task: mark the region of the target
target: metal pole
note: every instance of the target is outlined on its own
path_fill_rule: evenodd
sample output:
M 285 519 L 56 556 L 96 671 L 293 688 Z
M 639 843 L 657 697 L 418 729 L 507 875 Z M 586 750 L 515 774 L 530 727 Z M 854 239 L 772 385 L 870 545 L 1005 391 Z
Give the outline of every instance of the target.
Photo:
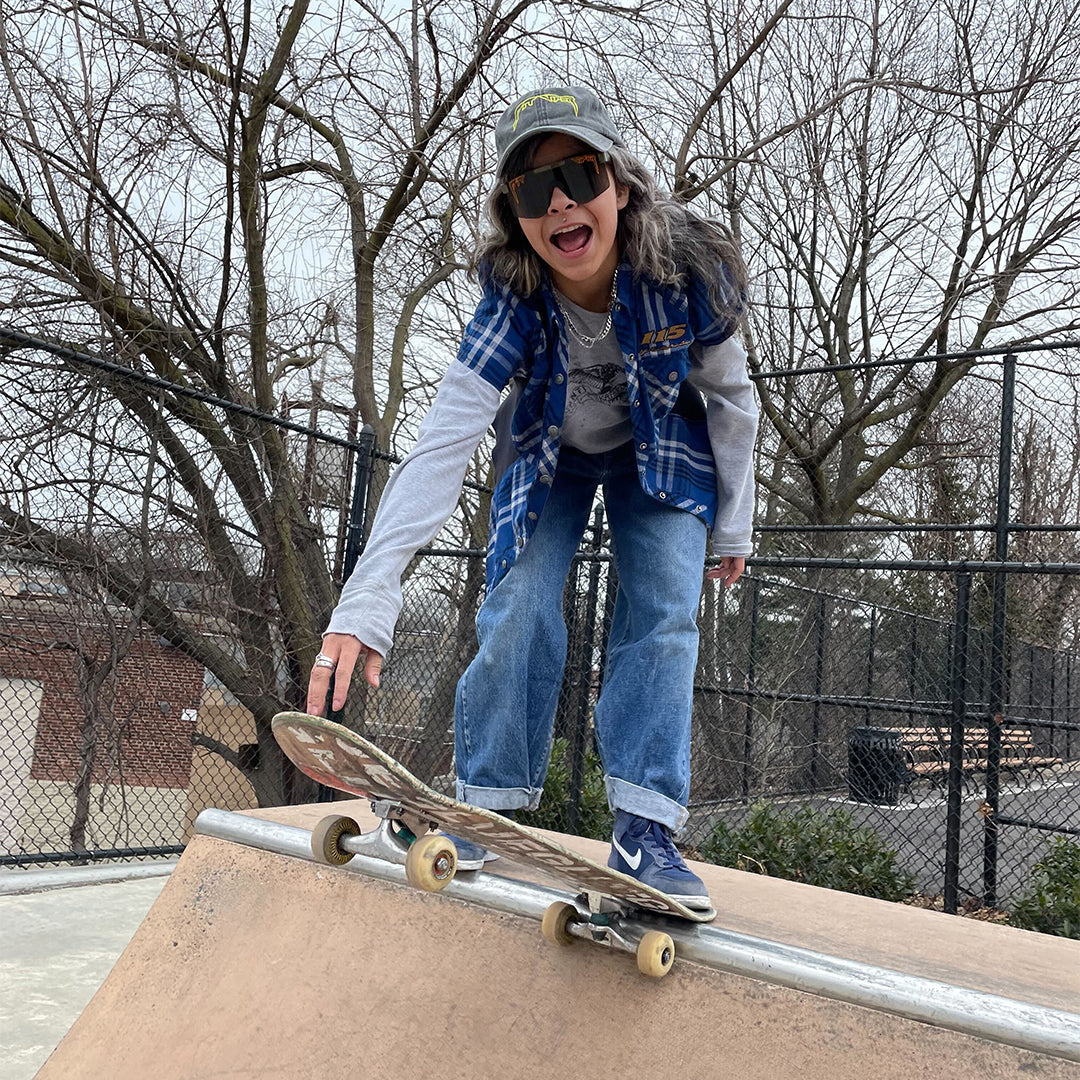
M 1049 743 L 1045 751 L 1037 749 L 1037 753 L 1044 753 L 1054 757 L 1057 742 L 1056 731 L 1057 709 L 1058 659 L 1054 650 L 1047 650 L 1050 668 L 1049 675 L 1049 724 L 1045 729 Z
M 343 581 L 348 580 L 366 544 L 367 534 L 366 510 L 370 487 L 376 443 L 375 429 L 370 425 L 365 423 L 357 439 L 355 482 L 350 512 L 343 569 Z
M 369 494 L 376 442 L 375 430 L 370 424 L 364 424 L 356 440 L 354 489 L 350 506 L 343 563 L 342 584 L 349 579 L 366 544 L 367 534 L 366 508 Z M 334 721 L 343 722 L 343 710 L 334 710 L 332 704 L 335 687 L 335 677 L 332 671 L 327 691 L 326 716 Z M 333 790 L 321 784 L 316 788 L 318 799 L 330 802 L 334 797 Z
M 875 662 L 876 643 L 878 627 L 878 609 L 875 604 L 871 611 L 871 619 L 869 631 L 869 638 L 867 662 L 866 696 L 869 703 L 873 698 L 873 693 Z M 864 724 L 869 727 L 871 723 L 871 710 L 866 708 L 864 718 Z
M 820 595 L 817 602 L 816 621 L 816 657 L 814 691 L 814 701 L 812 715 L 811 791 L 816 793 L 818 789 L 818 766 L 820 751 L 821 704 L 825 648 L 826 616 L 825 596 Z
M 995 907 L 997 900 L 998 832 L 997 818 L 1000 800 L 1000 769 L 1002 725 L 1006 692 L 1005 647 L 1007 612 L 1007 574 L 1000 570 L 994 573 L 992 581 L 993 594 L 988 722 L 987 767 L 983 841 L 983 900 L 988 907 Z M 1016 357 L 1010 352 L 1004 357 L 1000 431 L 998 482 L 995 534 L 995 559 L 1000 562 L 1008 561 L 1009 535 Z
M 586 754 L 589 699 L 591 688 L 596 629 L 600 565 L 599 559 L 595 557 L 590 562 L 583 643 L 578 681 L 577 706 L 575 722 L 571 731 L 569 792 L 570 800 L 567 832 L 577 834 L 580 823 Z M 598 505 L 594 512 L 593 522 L 592 551 L 594 556 L 600 555 L 604 510 Z
M 1073 703 L 1072 686 L 1073 656 L 1066 656 L 1066 680 L 1065 699 L 1066 707 L 1065 712 L 1067 717 L 1071 717 L 1074 713 Z M 1066 731 L 1065 756 L 1066 760 L 1072 760 L 1073 742 L 1074 729 L 1070 726 Z
M 944 911 L 950 914 L 957 914 L 960 858 L 961 800 L 963 777 L 964 726 L 967 692 L 967 663 L 971 573 L 957 574 L 957 594 L 951 670 L 952 723 L 950 736 L 944 889 Z
M 911 631 L 909 647 L 909 699 L 911 703 L 907 713 L 908 722 L 909 726 L 914 726 L 915 720 L 915 711 L 914 704 L 917 699 L 916 691 L 918 687 L 916 669 L 919 649 L 918 622 L 917 616 L 911 614 Z
M 755 577 L 752 582 L 751 621 L 748 650 L 747 681 L 747 699 L 745 709 L 744 732 L 744 754 L 742 788 L 743 803 L 749 802 L 754 699 L 756 687 L 756 667 L 760 589 L 761 581 Z

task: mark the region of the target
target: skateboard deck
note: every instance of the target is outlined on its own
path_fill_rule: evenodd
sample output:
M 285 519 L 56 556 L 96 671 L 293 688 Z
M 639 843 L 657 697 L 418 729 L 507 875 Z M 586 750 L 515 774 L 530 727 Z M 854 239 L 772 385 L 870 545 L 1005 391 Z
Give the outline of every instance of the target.
M 430 789 L 385 752 L 350 730 L 326 719 L 295 712 L 284 712 L 274 717 L 272 725 L 275 738 L 288 757 L 305 775 L 329 787 L 373 800 L 392 802 L 446 832 L 466 839 L 533 869 L 553 875 L 583 893 L 609 897 L 622 903 L 698 923 L 713 921 L 717 912 L 692 910 L 661 891 L 596 862 L 537 831 L 502 816 L 496 812 L 457 801 Z

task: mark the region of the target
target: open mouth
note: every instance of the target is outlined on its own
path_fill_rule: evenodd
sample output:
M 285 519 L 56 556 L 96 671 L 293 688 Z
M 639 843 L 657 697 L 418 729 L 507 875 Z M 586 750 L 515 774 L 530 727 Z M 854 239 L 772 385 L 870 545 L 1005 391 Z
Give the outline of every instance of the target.
M 571 254 L 577 253 L 586 247 L 592 235 L 592 229 L 586 225 L 579 225 L 553 234 L 551 238 L 552 244 L 564 253 Z

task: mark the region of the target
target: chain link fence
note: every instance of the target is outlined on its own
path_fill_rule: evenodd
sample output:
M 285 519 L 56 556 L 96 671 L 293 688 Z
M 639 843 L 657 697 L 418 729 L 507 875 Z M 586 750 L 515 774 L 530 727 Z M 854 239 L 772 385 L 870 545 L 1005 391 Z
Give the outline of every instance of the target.
M 699 618 L 701 640 L 696 681 L 690 824 L 682 843 L 702 856 L 756 849 L 764 821 L 773 842 L 797 859 L 799 836 L 840 824 L 840 842 L 873 843 L 861 853 L 869 861 L 888 855 L 889 877 L 907 894 L 949 910 L 1008 908 L 1030 890 L 1033 872 L 1056 838 L 1080 837 L 1080 483 L 1075 352 L 1064 350 L 1025 361 L 1022 354 L 980 356 L 976 378 L 938 411 L 932 437 L 911 455 L 949 453 L 928 491 L 896 483 L 890 496 L 909 522 L 816 526 L 763 523 L 749 572 L 732 591 L 705 584 Z M 423 557 L 423 570 L 406 587 L 401 629 L 382 681 L 386 698 L 365 720 L 368 732 L 428 781 L 452 792 L 452 690 L 475 645 L 471 626 L 481 594 L 464 586 L 482 553 L 443 551 Z M 564 603 L 569 645 L 545 800 L 533 823 L 603 837 L 610 825 L 591 727 L 617 579 L 599 504 L 569 576 Z M 876 890 L 856 869 L 842 877 L 849 887 Z M 764 869 L 750 853 L 736 865 Z
M 299 707 L 307 677 L 293 656 L 277 583 L 287 562 L 276 545 L 287 526 L 323 572 L 327 596 L 361 543 L 364 478 L 356 464 L 370 465 L 372 438 L 320 430 L 133 369 L 104 342 L 96 355 L 54 346 L 2 329 L 4 434 L 0 437 L 0 867 L 165 855 L 181 851 L 202 808 L 241 809 L 313 797 L 313 786 L 282 763 L 267 723 L 274 710 Z M 312 402 L 298 404 L 307 421 Z
M 748 574 L 730 591 L 706 582 L 701 603 L 689 826 L 682 845 L 707 858 L 734 851 L 748 870 L 764 868 L 749 843 L 764 824 L 799 822 L 804 834 L 839 820 L 860 845 L 847 861 L 887 859 L 904 892 L 932 897 L 953 912 L 970 902 L 1007 909 L 1024 895 L 1051 841 L 1080 836 L 1080 424 L 1075 349 L 972 356 L 973 372 L 946 397 L 903 462 L 881 480 L 877 512 L 859 512 L 840 525 L 792 520 L 767 501 Z M 49 454 L 23 452 L 35 417 L 45 414 L 40 378 L 35 377 L 35 409 L 12 415 L 27 426 L 0 450 L 0 493 L 6 509 L 0 633 L 0 866 L 172 853 L 182 847 L 202 807 L 242 808 L 268 802 L 258 777 L 279 773 L 281 802 L 316 795 L 270 754 L 264 722 L 202 658 L 178 647 L 107 590 L 88 559 L 54 538 L 77 537 L 107 550 L 132 543 L 155 568 L 153 593 L 238 652 L 238 663 L 268 670 L 280 707 L 300 706 L 304 673 L 293 670 L 284 651 L 257 658 L 243 652 L 234 588 L 222 580 L 198 527 L 153 518 L 168 502 L 165 461 L 117 408 L 105 457 L 82 423 L 50 428 Z M 453 789 L 453 691 L 475 648 L 474 617 L 483 593 L 483 557 L 469 529 L 486 514 L 483 485 L 468 484 L 469 512 L 412 562 L 404 584 L 404 608 L 378 695 L 357 689 L 343 716 L 435 787 Z M 601 836 L 610 824 L 591 730 L 617 576 L 599 502 L 570 574 L 564 600 L 569 642 L 551 771 L 537 824 Z M 365 478 L 386 473 L 393 461 L 366 441 L 286 423 L 289 460 L 325 559 L 339 581 L 359 549 L 371 512 Z M 90 368 L 68 355 L 62 370 L 39 359 L 33 368 L 70 394 L 74 371 L 83 381 L 79 418 L 92 407 L 99 432 L 115 398 Z M 250 578 L 264 584 L 274 578 L 251 506 L 231 509 L 231 527 L 252 533 Z M 795 467 L 764 427 L 758 467 L 775 475 Z M 96 454 L 97 484 L 114 492 L 111 530 L 98 492 L 91 538 L 85 529 Z M 19 525 L 31 504 L 53 531 L 51 544 L 31 543 Z M 227 468 L 189 446 L 211 488 L 227 484 Z M 124 502 L 148 490 L 148 461 L 160 462 L 151 498 Z M 775 382 L 813 377 L 805 372 L 756 373 Z M 282 620 L 270 601 L 258 617 Z M 274 648 L 288 640 L 287 628 L 277 626 Z
M 953 910 L 971 898 L 1006 907 L 1026 890 L 1049 835 L 1080 836 L 1080 649 L 1053 648 L 1009 635 L 1004 646 L 1007 699 L 999 709 L 993 702 L 996 665 L 992 627 L 977 623 L 977 613 L 992 608 L 993 580 L 973 572 L 857 566 L 822 569 L 785 565 L 787 578 L 755 568 L 730 592 L 706 584 L 699 620 L 701 636 L 695 694 L 690 823 L 683 844 L 706 857 L 716 828 L 743 829 L 762 803 L 788 818 L 811 810 L 819 819 L 839 812 L 878 835 L 915 893 L 935 896 Z M 603 654 L 617 572 L 606 551 L 583 550 L 574 562 L 567 587 L 568 658 L 556 721 L 556 747 L 538 825 L 603 837 L 610 825 L 592 733 L 592 713 L 603 679 Z M 365 731 L 424 779 L 452 794 L 452 713 L 454 685 L 470 654 L 462 647 L 448 665 L 452 639 L 468 640 L 476 605 L 456 608 L 449 620 L 430 608 L 424 589 L 407 593 L 404 625 L 383 675 L 379 704 L 366 715 Z M 884 598 L 903 593 L 913 574 L 940 600 L 938 616 L 907 610 Z M 1075 565 L 1065 574 L 1030 575 L 1036 588 L 1058 586 L 1080 572 Z M 452 555 L 432 557 L 432 572 L 445 580 Z

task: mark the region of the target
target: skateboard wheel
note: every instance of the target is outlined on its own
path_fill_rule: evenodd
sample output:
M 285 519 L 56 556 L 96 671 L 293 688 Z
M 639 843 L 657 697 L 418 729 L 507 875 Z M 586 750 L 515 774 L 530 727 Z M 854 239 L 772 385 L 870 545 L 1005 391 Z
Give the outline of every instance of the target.
M 353 858 L 353 853 L 343 850 L 339 844 L 341 837 L 348 835 L 360 835 L 361 829 L 353 819 L 342 816 L 332 815 L 322 819 L 312 831 L 311 840 L 312 854 L 317 862 L 327 865 L 344 865 Z
M 543 938 L 550 943 L 563 946 L 573 945 L 575 938 L 568 932 L 568 926 L 579 916 L 573 904 L 559 901 L 551 904 L 545 911 L 542 921 L 541 930 Z
M 651 977 L 659 978 L 666 974 L 672 966 L 675 955 L 675 947 L 672 938 L 667 934 L 660 931 L 648 931 L 642 938 L 637 949 L 637 963 L 640 972 Z
M 417 839 L 410 847 L 406 856 L 405 868 L 407 881 L 415 887 L 431 892 L 439 891 L 447 886 L 454 877 L 457 867 L 457 852 L 452 842 L 445 837 L 437 835 L 429 835 Z

